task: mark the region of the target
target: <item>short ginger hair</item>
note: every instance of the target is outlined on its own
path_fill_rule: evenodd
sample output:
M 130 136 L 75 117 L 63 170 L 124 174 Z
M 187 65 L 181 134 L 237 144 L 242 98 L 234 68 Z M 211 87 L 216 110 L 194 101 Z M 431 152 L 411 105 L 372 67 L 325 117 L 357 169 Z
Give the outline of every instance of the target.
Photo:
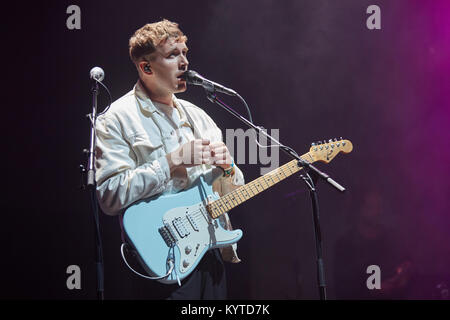
M 146 57 L 148 59 L 151 54 L 156 51 L 157 46 L 164 43 L 169 37 L 174 38 L 178 42 L 186 42 L 187 38 L 179 28 L 177 23 L 165 19 L 161 21 L 153 23 L 148 23 L 136 31 L 129 41 L 129 53 L 131 60 L 136 64 L 141 58 Z

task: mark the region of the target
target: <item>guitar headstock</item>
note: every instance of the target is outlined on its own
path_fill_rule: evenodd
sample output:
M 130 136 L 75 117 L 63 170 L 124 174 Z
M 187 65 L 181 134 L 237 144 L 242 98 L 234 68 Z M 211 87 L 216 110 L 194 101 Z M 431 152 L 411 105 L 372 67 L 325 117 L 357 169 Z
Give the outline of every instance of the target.
M 343 140 L 341 136 L 340 140 L 335 138 L 328 141 L 328 142 L 324 141 L 322 142 L 320 141 L 316 143 L 312 143 L 310 148 L 309 155 L 316 161 L 321 161 L 327 163 L 329 163 L 335 156 L 341 152 L 345 153 L 349 153 L 353 150 L 353 146 L 350 140 Z

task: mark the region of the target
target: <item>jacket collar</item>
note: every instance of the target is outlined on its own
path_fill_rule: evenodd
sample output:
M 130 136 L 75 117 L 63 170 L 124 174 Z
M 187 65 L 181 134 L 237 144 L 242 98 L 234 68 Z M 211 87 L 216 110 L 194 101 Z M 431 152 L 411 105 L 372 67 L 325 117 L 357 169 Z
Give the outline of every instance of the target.
M 162 112 L 156 107 L 152 101 L 148 96 L 145 88 L 140 80 L 138 80 L 133 89 L 134 94 L 138 101 L 140 106 L 141 110 L 150 113 L 156 112 L 163 116 L 164 116 Z M 172 95 L 172 99 L 175 107 L 179 112 L 181 125 L 183 126 L 187 125 L 187 126 L 191 127 L 188 120 L 184 109 L 181 104 L 178 100 L 175 95 Z

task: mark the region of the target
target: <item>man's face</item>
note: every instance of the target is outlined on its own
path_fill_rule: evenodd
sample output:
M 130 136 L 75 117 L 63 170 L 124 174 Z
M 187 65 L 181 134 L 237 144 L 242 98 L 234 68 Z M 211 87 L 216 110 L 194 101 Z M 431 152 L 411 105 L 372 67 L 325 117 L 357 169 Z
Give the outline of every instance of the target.
M 180 92 L 184 92 L 186 89 L 186 84 L 185 80 L 179 79 L 180 75 L 186 71 L 188 67 L 187 53 L 188 49 L 185 42 L 176 42 L 173 38 L 169 38 L 161 45 L 159 45 L 154 53 L 150 62 L 150 67 L 153 73 L 155 88 L 160 94 L 170 94 Z

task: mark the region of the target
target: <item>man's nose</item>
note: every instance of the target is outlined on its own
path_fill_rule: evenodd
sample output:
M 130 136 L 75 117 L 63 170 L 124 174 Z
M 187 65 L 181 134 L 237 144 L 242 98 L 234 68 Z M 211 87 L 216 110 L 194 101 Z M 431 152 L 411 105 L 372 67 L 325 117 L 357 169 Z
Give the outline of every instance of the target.
M 184 70 L 188 70 L 187 69 L 189 62 L 186 56 L 181 56 L 180 67 L 180 69 Z

